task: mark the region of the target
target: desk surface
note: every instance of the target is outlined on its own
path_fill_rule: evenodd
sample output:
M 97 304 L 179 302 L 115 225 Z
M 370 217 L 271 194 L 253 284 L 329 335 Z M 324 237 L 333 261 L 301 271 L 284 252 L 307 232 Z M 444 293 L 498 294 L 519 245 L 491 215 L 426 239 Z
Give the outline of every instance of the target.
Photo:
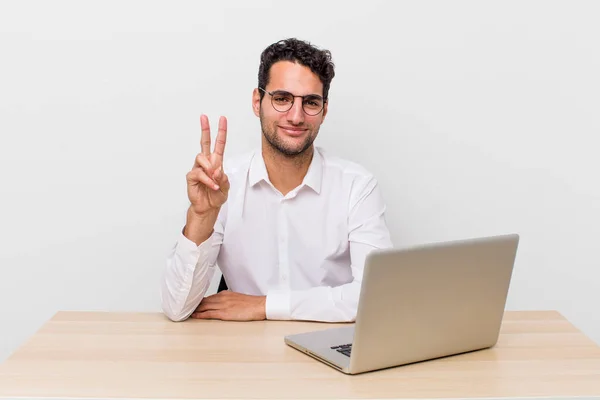
M 328 328 L 333 324 L 284 321 L 232 322 L 192 320 L 174 324 L 159 313 L 125 313 L 59 312 L 0 367 L 0 398 L 172 398 L 357 398 L 470 398 L 581 397 L 600 398 L 600 348 L 559 314 L 552 311 L 518 312 L 505 313 L 499 342 L 494 348 L 441 359 L 352 376 L 345 375 L 283 344 L 283 335 Z

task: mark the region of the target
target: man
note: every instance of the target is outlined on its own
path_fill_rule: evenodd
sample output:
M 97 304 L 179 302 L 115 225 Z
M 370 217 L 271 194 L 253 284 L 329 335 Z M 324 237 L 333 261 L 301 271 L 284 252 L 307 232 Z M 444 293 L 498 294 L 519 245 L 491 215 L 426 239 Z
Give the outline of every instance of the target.
M 168 259 L 162 289 L 163 312 L 172 320 L 177 321 L 193 318 L 231 320 L 289 319 L 338 322 L 355 320 L 365 258 L 371 250 L 392 247 L 384 217 L 385 207 L 376 179 L 361 166 L 330 155 L 313 144 L 328 111 L 328 91 L 335 72 L 329 51 L 318 49 L 303 41 L 289 39 L 269 45 L 261 55 L 257 88 L 253 90 L 252 107 L 261 124 L 262 134 L 261 150 L 223 165 L 227 128 L 226 118 L 221 116 L 213 152 L 208 117 L 201 116 L 201 151 L 187 177 L 187 191 L 190 202 L 186 224 Z M 204 297 L 218 263 L 230 290 Z

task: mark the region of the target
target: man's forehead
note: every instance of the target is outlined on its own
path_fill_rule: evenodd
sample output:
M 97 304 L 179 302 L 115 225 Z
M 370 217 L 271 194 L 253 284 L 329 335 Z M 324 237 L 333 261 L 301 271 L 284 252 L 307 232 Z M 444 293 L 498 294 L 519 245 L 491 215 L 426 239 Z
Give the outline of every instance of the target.
M 323 85 L 318 76 L 312 72 L 309 68 L 300 64 L 287 61 L 280 61 L 273 64 L 270 70 L 269 83 L 268 85 L 270 90 L 285 90 L 299 95 L 312 94 L 322 94 L 323 89 Z

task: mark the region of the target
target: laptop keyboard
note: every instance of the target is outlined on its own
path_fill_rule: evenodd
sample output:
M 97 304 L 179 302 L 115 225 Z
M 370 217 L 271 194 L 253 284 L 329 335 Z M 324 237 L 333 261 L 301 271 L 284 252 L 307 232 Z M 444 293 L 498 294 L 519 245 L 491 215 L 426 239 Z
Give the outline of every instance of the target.
M 343 344 L 345 345 L 340 345 L 331 347 L 331 349 L 333 349 L 349 357 L 351 356 L 351 352 L 352 344 Z

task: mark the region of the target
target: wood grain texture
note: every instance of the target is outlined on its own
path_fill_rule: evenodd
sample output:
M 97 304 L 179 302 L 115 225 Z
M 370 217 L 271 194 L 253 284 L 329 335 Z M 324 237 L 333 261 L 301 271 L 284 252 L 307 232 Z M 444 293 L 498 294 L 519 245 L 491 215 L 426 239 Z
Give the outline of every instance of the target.
M 286 321 L 236 322 L 192 320 L 177 323 L 169 321 L 160 313 L 59 312 L 0 367 L 0 398 L 168 398 L 172 399 L 223 398 L 447 398 L 600 397 L 600 348 L 555 311 L 506 311 L 498 344 L 491 349 L 348 377 L 284 344 L 283 335 L 330 328 L 335 324 Z

